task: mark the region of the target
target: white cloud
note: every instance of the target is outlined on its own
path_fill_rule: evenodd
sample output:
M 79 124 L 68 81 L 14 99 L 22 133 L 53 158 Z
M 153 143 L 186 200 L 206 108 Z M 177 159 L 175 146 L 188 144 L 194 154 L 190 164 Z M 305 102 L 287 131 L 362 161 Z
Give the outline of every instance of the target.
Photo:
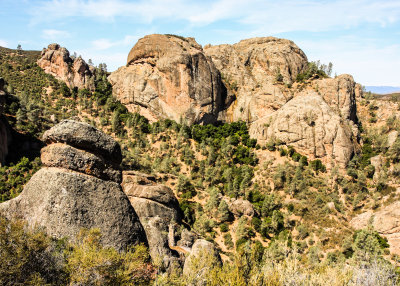
M 299 1 L 289 0 L 278 1 L 266 0 L 231 0 L 205 1 L 201 2 L 178 0 L 144 0 L 136 2 L 121 0 L 54 0 L 43 2 L 34 9 L 35 21 L 44 21 L 72 17 L 88 17 L 95 18 L 100 21 L 106 20 L 111 21 L 118 17 L 129 17 L 135 21 L 149 23 L 159 19 L 184 20 L 193 25 L 207 25 L 222 20 L 230 19 L 248 25 L 257 26 L 266 33 L 273 34 L 283 32 L 303 30 L 304 31 L 322 31 L 339 27 L 347 28 L 365 23 L 376 23 L 383 26 L 396 22 L 400 19 L 400 2 L 396 0 L 379 1 L 375 0 L 359 0 L 351 1 L 343 0 L 329 1 L 303 0 Z
M 46 29 L 42 31 L 42 37 L 48 40 L 55 40 L 63 38 L 66 38 L 70 36 L 70 34 L 66 31 L 51 29 Z
M 128 46 L 132 46 L 136 43 L 139 38 L 139 36 L 130 35 L 126 35 L 122 40 L 114 41 L 107 39 L 100 39 L 92 41 L 93 48 L 96 50 L 106 50 L 115 47 Z
M 8 42 L 4 40 L 0 39 L 0 46 L 4 47 L 8 47 Z

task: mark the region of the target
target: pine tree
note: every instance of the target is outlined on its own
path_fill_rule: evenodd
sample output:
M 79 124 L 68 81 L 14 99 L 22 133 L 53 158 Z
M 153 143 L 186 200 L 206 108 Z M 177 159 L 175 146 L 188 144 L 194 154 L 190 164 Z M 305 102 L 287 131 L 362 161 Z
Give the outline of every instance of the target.
M 221 201 L 218 208 L 218 212 L 220 221 L 223 222 L 228 221 L 230 218 L 230 214 L 229 210 L 228 205 L 225 200 L 221 200 Z

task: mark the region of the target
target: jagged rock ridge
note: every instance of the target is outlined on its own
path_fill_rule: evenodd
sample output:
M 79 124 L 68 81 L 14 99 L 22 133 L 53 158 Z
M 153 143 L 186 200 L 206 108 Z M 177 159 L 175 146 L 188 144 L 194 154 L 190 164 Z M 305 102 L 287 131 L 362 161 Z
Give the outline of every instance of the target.
M 43 49 L 41 57 L 37 62 L 40 67 L 47 73 L 52 75 L 58 79 L 63 81 L 71 88 L 77 87 L 80 88 L 86 88 L 94 91 L 94 80 L 95 68 L 89 65 L 80 57 L 72 59 L 67 49 L 59 45 L 54 43 Z

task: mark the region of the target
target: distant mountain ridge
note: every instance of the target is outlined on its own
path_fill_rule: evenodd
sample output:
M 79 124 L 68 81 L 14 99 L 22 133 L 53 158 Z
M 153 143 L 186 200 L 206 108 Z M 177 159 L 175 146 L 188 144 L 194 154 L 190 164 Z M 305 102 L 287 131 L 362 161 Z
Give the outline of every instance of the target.
M 390 86 L 365 86 L 366 91 L 369 91 L 373 93 L 382 94 L 387 94 L 396 92 L 400 92 L 400 87 Z

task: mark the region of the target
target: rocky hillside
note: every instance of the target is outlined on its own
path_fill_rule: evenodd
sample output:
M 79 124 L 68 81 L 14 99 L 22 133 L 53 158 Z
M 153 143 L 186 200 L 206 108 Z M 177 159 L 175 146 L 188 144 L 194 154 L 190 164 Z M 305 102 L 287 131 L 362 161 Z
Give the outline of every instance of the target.
M 274 141 L 293 146 L 311 158 L 321 158 L 325 164 L 336 163 L 345 167 L 357 148 L 358 134 L 355 98 L 361 95 L 361 89 L 348 74 L 331 78 L 322 70 L 318 73 L 318 66 L 310 64 L 302 50 L 291 41 L 272 37 L 248 39 L 233 45 L 207 46 L 204 49 L 191 38 L 185 38 L 168 35 L 150 35 L 139 40 L 128 55 L 127 66 L 120 69 L 109 76 L 115 96 L 132 111 L 136 110 L 151 120 L 167 118 L 187 124 L 196 123 L 210 123 L 219 120 L 225 122 L 246 121 L 250 126 L 250 135 L 263 144 Z
M 85 258 L 110 268 L 93 266 L 88 276 L 82 268 L 65 276 L 69 284 L 87 277 L 100 284 L 125 285 L 114 280 L 112 267 L 122 274 L 137 269 L 141 278 L 148 282 L 156 280 L 159 285 L 237 285 L 290 284 L 289 277 L 307 277 L 318 285 L 330 284 L 345 285 L 373 276 L 391 283 L 398 277 L 389 262 L 396 263 L 399 255 L 396 202 L 400 197 L 398 176 L 400 128 L 397 98 L 381 98 L 364 92 L 349 74 L 329 78 L 330 68 L 317 62 L 309 62 L 303 52 L 291 41 L 269 37 L 245 40 L 233 45 L 200 47 L 193 39 L 169 35 L 151 35 L 140 39 L 130 52 L 126 66 L 110 74 L 99 66 L 92 75 L 93 89 L 71 85 L 48 69 L 37 65 L 47 59 L 46 52 L 39 54 L 1 50 L 0 76 L 4 78 L 4 117 L 12 133 L 12 143 L 0 171 L 1 213 L 9 218 L 22 217 L 29 226 L 38 225 L 44 227 L 45 235 L 58 239 L 66 235 L 75 250 L 64 255 L 64 266 L 85 265 Z M 101 246 L 122 249 L 134 243 L 145 243 L 152 261 L 147 271 L 119 256 L 118 263 L 103 252 Z M 49 64 L 62 67 L 71 61 L 66 57 Z M 9 229 L 9 220 L 0 220 L 0 228 Z M 93 248 L 98 250 L 98 260 L 93 260 Z M 0 232 L 0 252 L 5 244 Z M 53 279 L 38 271 L 47 282 Z M 80 227 L 93 229 L 81 234 Z M 51 257 L 60 257 L 59 252 L 52 252 Z M 41 149 L 41 161 L 36 152 Z M 148 260 L 139 259 L 142 266 Z

